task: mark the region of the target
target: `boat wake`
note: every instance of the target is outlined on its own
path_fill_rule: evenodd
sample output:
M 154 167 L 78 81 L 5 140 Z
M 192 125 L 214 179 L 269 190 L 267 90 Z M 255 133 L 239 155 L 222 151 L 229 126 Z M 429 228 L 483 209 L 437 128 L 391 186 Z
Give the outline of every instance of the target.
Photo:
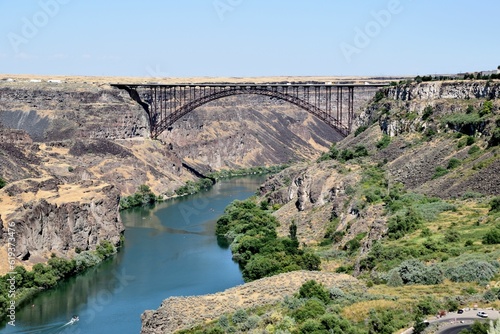
M 61 322 L 54 323 L 35 327 L 31 328 L 28 331 L 24 330 L 17 332 L 11 332 L 11 334 L 15 334 L 19 333 L 26 334 L 47 334 L 70 333 L 67 327 L 72 325 L 79 321 L 78 316 L 74 316 L 71 320 L 65 323 Z

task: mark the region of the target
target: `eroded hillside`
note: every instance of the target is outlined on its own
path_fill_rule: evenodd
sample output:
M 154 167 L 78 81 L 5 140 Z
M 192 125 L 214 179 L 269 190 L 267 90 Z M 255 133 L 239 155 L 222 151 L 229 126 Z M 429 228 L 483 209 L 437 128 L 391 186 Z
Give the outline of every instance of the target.
M 278 234 L 283 238 L 289 237 L 296 227 L 296 235 L 303 248 L 314 248 L 322 260 L 321 269 L 327 272 L 346 273 L 357 277 L 366 290 L 361 294 L 349 292 L 345 287 L 331 288 L 322 300 L 320 292 L 304 296 L 305 285 L 291 298 L 285 298 L 271 306 L 261 304 L 250 310 L 239 310 L 183 332 L 196 333 L 201 331 L 270 332 L 327 332 L 331 330 L 346 333 L 384 332 L 398 333 L 420 322 L 427 314 L 430 318 L 450 312 L 451 319 L 459 308 L 475 308 L 496 309 L 499 305 L 498 283 L 500 252 L 500 161 L 498 154 L 500 139 L 500 83 L 496 81 L 470 81 L 401 83 L 380 91 L 357 120 L 358 131 L 332 147 L 317 160 L 293 165 L 267 180 L 260 188 L 260 196 L 255 202 L 279 219 Z M 427 332 L 436 332 L 438 325 L 433 325 Z M 247 237 L 259 240 L 259 234 Z M 261 256 L 257 249 L 254 256 Z

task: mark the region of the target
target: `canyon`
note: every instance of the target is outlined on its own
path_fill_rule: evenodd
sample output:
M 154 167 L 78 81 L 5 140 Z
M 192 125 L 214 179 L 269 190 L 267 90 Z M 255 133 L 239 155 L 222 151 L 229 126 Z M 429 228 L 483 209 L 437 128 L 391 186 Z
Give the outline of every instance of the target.
M 196 180 L 197 176 L 220 170 L 284 164 L 314 159 L 341 137 L 321 121 L 295 106 L 260 96 L 230 97 L 204 105 L 180 120 L 157 140 L 149 139 L 149 125 L 144 110 L 124 92 L 108 85 L 118 81 L 137 82 L 130 78 L 82 78 L 70 77 L 51 79 L 45 78 L 35 82 L 24 76 L 0 80 L 0 176 L 8 185 L 0 190 L 1 214 L 4 225 L 13 220 L 18 222 L 17 263 L 29 268 L 36 263 L 46 261 L 51 254 L 70 258 L 75 250 L 93 250 L 101 241 L 108 240 L 116 244 L 123 229 L 119 219 L 117 202 L 120 196 L 132 195 L 142 184 L 148 185 L 154 193 L 167 197 L 175 196 L 175 190 L 190 180 Z M 357 94 L 355 107 L 359 110 L 373 96 L 375 89 L 368 87 Z M 89 224 L 91 232 L 77 228 L 77 224 Z M 6 257 L 5 237 L 0 252 L 2 258 Z M 95 222 L 95 212 L 106 212 Z M 45 242 L 36 242 L 35 236 L 41 235 Z M 5 273 L 7 269 L 3 264 L 0 272 Z M 76 211 L 78 207 L 87 208 L 82 212 Z M 57 226 L 50 226 L 51 221 L 57 222 Z

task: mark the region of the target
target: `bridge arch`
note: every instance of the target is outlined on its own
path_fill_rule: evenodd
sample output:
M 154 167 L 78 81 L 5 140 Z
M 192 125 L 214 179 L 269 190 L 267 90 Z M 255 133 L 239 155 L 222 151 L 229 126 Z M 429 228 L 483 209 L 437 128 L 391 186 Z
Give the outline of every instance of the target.
M 227 97 L 241 95 L 259 95 L 273 97 L 290 103 L 312 114 L 324 122 L 344 136 L 349 133 L 349 129 L 341 123 L 341 121 L 311 103 L 296 96 L 277 91 L 269 90 L 264 88 L 252 87 L 253 88 L 234 89 L 230 88 L 219 91 L 196 98 L 183 105 L 158 122 L 156 127 L 151 135 L 155 138 L 174 124 L 178 120 L 196 109 L 210 102 Z M 158 118 L 158 115 L 153 116 Z
M 330 83 L 265 83 L 261 84 L 249 83 L 223 83 L 219 84 L 209 83 L 207 84 L 110 84 L 114 87 L 126 90 L 132 99 L 141 105 L 146 112 L 149 118 L 151 137 L 156 138 L 182 117 L 199 107 L 209 102 L 234 95 L 253 94 L 273 97 L 288 102 L 305 110 L 320 119 L 344 137 L 350 133 L 354 112 L 354 87 L 366 87 L 366 85 L 354 84 L 334 85 Z M 375 88 L 387 86 L 386 84 L 375 83 L 368 86 Z M 347 108 L 343 107 L 347 99 Z M 332 107 L 336 102 L 336 108 Z

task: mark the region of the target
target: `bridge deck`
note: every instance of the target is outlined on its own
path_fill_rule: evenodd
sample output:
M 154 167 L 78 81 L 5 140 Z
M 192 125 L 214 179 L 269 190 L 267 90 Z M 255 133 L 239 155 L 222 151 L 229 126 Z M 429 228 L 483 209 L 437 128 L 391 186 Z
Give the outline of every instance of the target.
M 323 84 L 315 83 L 288 83 L 284 84 L 278 83 L 263 83 L 259 84 L 255 83 L 188 83 L 168 84 L 150 83 L 139 84 L 117 83 L 112 83 L 111 86 L 116 87 L 120 87 L 127 86 L 131 88 L 144 87 L 165 87 L 169 88 L 178 87 L 186 87 L 190 88 L 199 87 L 377 87 L 375 88 L 390 86 L 387 84 L 329 84 L 321 83 Z

